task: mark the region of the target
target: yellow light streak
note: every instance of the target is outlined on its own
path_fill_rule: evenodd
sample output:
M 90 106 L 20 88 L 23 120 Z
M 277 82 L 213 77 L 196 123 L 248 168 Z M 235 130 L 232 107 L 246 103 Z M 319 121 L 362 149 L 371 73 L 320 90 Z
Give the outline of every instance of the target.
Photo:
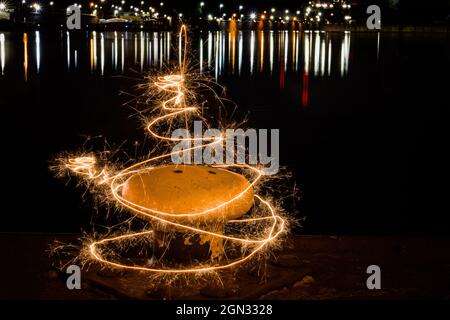
M 134 232 L 90 242 L 87 249 L 89 258 L 106 266 L 131 270 L 169 274 L 180 274 L 199 273 L 222 270 L 240 265 L 248 261 L 267 248 L 287 230 L 287 221 L 281 216 L 270 202 L 259 195 L 255 194 L 255 198 L 265 215 L 236 220 L 222 221 L 225 223 L 238 225 L 265 222 L 271 223 L 256 235 L 243 233 L 238 236 L 228 235 L 210 231 L 197 223 L 199 217 L 205 216 L 209 213 L 230 205 L 246 194 L 249 189 L 254 188 L 261 181 L 263 174 L 261 169 L 245 164 L 234 164 L 214 165 L 213 167 L 223 170 L 234 168 L 247 172 L 253 177 L 248 186 L 231 199 L 211 208 L 197 212 L 181 213 L 173 214 L 138 205 L 125 199 L 122 195 L 122 189 L 128 178 L 136 174 L 151 170 L 159 166 L 158 161 L 183 152 L 206 148 L 215 144 L 222 144 L 226 141 L 223 136 L 211 138 L 175 138 L 160 134 L 155 129 L 158 124 L 183 115 L 193 114 L 198 116 L 199 108 L 186 104 L 186 84 L 187 28 L 183 25 L 179 33 L 180 41 L 179 74 L 173 74 L 157 77 L 153 84 L 161 92 L 170 97 L 161 102 L 160 107 L 162 111 L 167 113 L 149 120 L 146 129 L 154 139 L 170 142 L 188 141 L 192 143 L 200 140 L 202 143 L 181 151 L 163 153 L 132 165 L 115 173 L 106 167 L 101 168 L 94 155 L 85 155 L 78 157 L 66 159 L 63 163 L 64 168 L 79 175 L 94 184 L 107 186 L 111 199 L 136 216 L 167 225 L 172 226 L 174 230 L 181 230 L 215 237 L 245 246 L 247 250 L 240 257 L 225 264 L 213 264 L 196 266 L 183 266 L 175 268 L 136 266 L 112 261 L 103 255 L 101 246 L 139 237 L 148 237 L 153 231 Z M 185 52 L 180 53 L 183 47 Z

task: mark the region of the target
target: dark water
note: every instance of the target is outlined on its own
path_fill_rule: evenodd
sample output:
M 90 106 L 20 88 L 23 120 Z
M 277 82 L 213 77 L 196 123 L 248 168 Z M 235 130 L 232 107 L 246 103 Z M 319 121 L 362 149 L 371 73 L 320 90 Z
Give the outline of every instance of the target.
M 261 32 L 235 32 L 193 34 L 191 62 L 197 70 L 209 74 L 226 87 L 227 97 L 238 103 L 241 116 L 248 114 L 249 126 L 257 128 L 279 128 L 281 139 L 280 160 L 293 174 L 302 198 L 293 209 L 306 218 L 303 233 L 404 234 L 448 234 L 447 180 L 443 178 L 448 166 L 447 118 L 443 115 L 448 106 L 449 41 L 446 34 L 380 34 Z M 142 82 L 144 74 L 166 69 L 167 63 L 176 61 L 177 38 L 167 33 L 121 33 L 74 34 L 42 32 L 16 33 L 0 32 L 0 108 L 2 123 L 3 202 L 1 231 L 78 231 L 81 227 L 88 228 L 92 213 L 88 196 L 83 203 L 83 189 L 74 188 L 75 183 L 54 179 L 48 170 L 49 160 L 62 150 L 79 150 L 88 136 L 115 146 L 125 142 L 125 149 L 143 152 L 148 143 L 129 148 L 136 141 L 144 141 L 144 134 L 132 109 L 123 105 L 130 97 L 120 92 L 133 92 L 133 86 Z

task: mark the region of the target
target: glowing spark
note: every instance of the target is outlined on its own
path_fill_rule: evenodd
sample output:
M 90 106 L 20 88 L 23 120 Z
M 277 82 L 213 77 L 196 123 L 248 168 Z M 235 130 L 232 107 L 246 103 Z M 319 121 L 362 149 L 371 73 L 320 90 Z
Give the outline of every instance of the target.
M 181 230 L 210 236 L 246 246 L 246 251 L 240 257 L 225 264 L 203 265 L 194 267 L 190 266 L 174 268 L 153 268 L 145 266 L 128 265 L 110 260 L 102 254 L 101 246 L 140 237 L 148 237 L 153 231 L 136 232 L 107 238 L 91 242 L 88 247 L 88 253 L 90 258 L 105 265 L 112 267 L 168 274 L 182 274 L 215 271 L 233 267 L 248 261 L 259 253 L 286 231 L 287 223 L 277 212 L 272 204 L 258 195 L 253 196 L 267 215 L 226 221 L 226 223 L 239 226 L 265 222 L 270 223 L 263 232 L 253 235 L 244 233 L 239 236 L 228 235 L 210 231 L 186 218 L 197 218 L 230 205 L 244 195 L 260 181 L 263 175 L 262 171 L 256 167 L 245 164 L 227 165 L 215 165 L 214 167 L 224 169 L 234 167 L 251 173 L 253 178 L 245 189 L 231 199 L 211 208 L 197 212 L 176 214 L 164 212 L 141 206 L 122 197 L 122 190 L 128 178 L 134 175 L 154 169 L 158 166 L 157 161 L 181 153 L 177 151 L 162 154 L 137 163 L 115 173 L 105 167 L 101 169 L 94 155 L 88 155 L 67 159 L 64 163 L 64 168 L 81 176 L 87 180 L 102 185 L 106 185 L 110 191 L 111 198 L 135 215 L 157 222 L 172 226 L 174 230 Z M 193 114 L 197 116 L 199 111 L 197 107 L 187 105 L 186 98 L 187 91 L 185 81 L 187 46 L 187 30 L 183 24 L 179 33 L 180 41 L 179 74 L 172 74 L 158 77 L 153 84 L 163 93 L 171 97 L 161 102 L 160 108 L 166 113 L 148 121 L 146 128 L 152 137 L 169 142 L 189 141 L 190 142 L 199 141 L 203 142 L 183 151 L 189 151 L 210 146 L 214 144 L 223 144 L 225 140 L 223 136 L 212 138 L 174 138 L 159 134 L 154 128 L 161 122 L 183 115 Z M 184 52 L 180 53 L 183 47 Z

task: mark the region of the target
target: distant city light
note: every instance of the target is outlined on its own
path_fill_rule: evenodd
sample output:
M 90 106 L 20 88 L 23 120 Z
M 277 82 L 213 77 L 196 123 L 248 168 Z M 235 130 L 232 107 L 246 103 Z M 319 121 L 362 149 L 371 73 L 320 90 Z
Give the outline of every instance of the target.
M 255 19 L 256 18 L 256 14 L 255 13 L 251 13 L 250 16 L 251 19 Z
M 206 4 L 204 2 L 200 2 L 200 7 L 202 7 Z
M 208 14 L 208 20 L 211 20 L 209 21 L 213 20 L 213 16 L 210 14 Z
M 4 11 L 5 9 L 6 11 L 6 4 L 4 3 L 0 3 L 0 10 Z
M 33 4 L 33 8 L 34 8 L 36 13 L 38 13 L 41 9 L 41 5 L 37 3 L 35 3 Z

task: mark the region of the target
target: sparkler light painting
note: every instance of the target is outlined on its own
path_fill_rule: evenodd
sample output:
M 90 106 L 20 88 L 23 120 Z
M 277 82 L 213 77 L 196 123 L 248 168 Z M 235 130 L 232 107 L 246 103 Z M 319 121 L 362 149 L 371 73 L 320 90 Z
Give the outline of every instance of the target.
M 261 167 L 245 164 L 189 165 L 178 165 L 168 164 L 168 160 L 181 151 L 170 150 L 118 170 L 101 163 L 94 154 L 86 154 L 61 158 L 59 168 L 66 172 L 73 173 L 85 180 L 90 188 L 100 188 L 107 199 L 139 219 L 149 222 L 151 229 L 127 232 L 89 241 L 81 251 L 80 257 L 86 258 L 85 262 L 96 262 L 109 267 L 161 274 L 202 274 L 235 267 L 261 256 L 280 243 L 281 236 L 288 231 L 288 220 L 268 197 L 257 194 L 264 175 Z M 158 142 L 165 142 L 169 145 L 182 142 L 193 143 L 186 151 L 194 151 L 226 143 L 224 136 L 209 138 L 205 137 L 177 138 L 170 136 L 169 130 L 161 131 L 160 127 L 182 124 L 188 128 L 193 117 L 202 118 L 202 106 L 188 98 L 193 94 L 188 88 L 187 55 L 188 47 L 186 26 L 182 26 L 179 35 L 180 54 L 178 72 L 157 77 L 150 85 L 161 98 L 155 106 L 158 116 L 146 119 L 146 130 Z M 172 263 L 165 262 L 164 255 L 174 241 L 174 234 L 181 234 L 187 251 L 194 241 L 208 247 L 208 260 Z M 152 239 L 154 250 L 162 248 L 158 263 L 148 262 L 141 265 L 118 258 L 119 252 L 132 241 Z

